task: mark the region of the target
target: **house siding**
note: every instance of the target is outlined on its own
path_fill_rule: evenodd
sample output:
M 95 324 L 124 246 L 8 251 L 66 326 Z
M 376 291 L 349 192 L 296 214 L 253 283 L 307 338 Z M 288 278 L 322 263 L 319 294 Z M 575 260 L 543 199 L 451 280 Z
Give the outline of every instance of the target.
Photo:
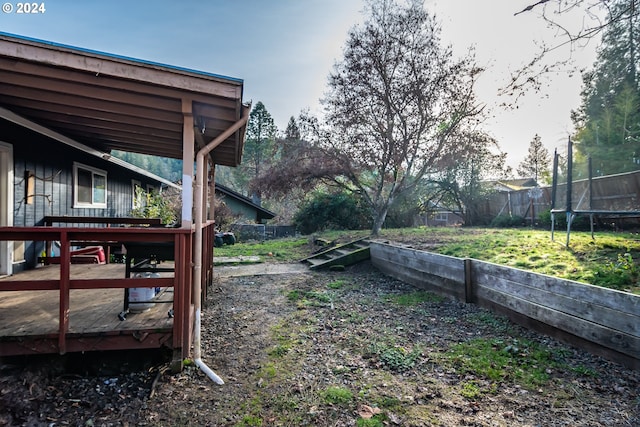
M 14 177 L 14 226 L 41 226 L 46 215 L 64 216 L 125 217 L 129 216 L 132 208 L 132 180 L 140 181 L 144 188 L 149 185 L 159 188 L 159 183 L 128 169 L 110 163 L 101 159 L 0 119 L 0 140 L 13 145 Z M 107 175 L 107 208 L 74 208 L 73 169 L 74 161 L 104 171 Z M 43 247 L 43 242 L 25 242 L 25 268 L 33 268 Z M 28 172 L 34 175 L 34 196 L 31 203 L 27 203 Z M 64 224 L 72 226 L 81 224 Z

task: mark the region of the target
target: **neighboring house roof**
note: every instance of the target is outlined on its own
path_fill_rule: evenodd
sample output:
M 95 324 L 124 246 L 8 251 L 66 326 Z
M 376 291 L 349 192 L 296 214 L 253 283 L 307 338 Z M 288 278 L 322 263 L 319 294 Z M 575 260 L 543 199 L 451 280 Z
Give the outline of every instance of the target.
M 501 191 L 516 191 L 536 187 L 539 185 L 533 178 L 522 178 L 520 179 L 498 180 L 486 182 L 486 184 L 493 186 L 496 190 Z
M 2 117 L 8 118 L 8 111 L 67 137 L 102 153 L 118 150 L 181 159 L 195 147 L 196 151 L 211 142 L 243 117 L 243 111 L 249 107 L 242 103 L 243 80 L 146 61 L 0 32 L 0 106 L 4 107 Z M 229 136 L 209 154 L 214 163 L 233 167 L 240 164 L 246 124 Z M 195 141 L 183 143 L 183 135 L 187 126 L 193 126 Z
M 267 220 L 275 217 L 276 213 L 270 211 L 253 202 L 251 199 L 225 186 L 215 182 L 215 190 L 220 193 L 227 197 L 232 198 L 243 204 L 244 204 L 255 210 L 256 210 L 257 216 L 256 221 L 259 222 L 263 219 Z
M 457 215 L 460 215 L 461 213 L 460 211 L 453 208 L 447 207 L 435 202 L 429 201 L 428 204 L 428 208 L 431 212 L 436 213 L 449 213 Z

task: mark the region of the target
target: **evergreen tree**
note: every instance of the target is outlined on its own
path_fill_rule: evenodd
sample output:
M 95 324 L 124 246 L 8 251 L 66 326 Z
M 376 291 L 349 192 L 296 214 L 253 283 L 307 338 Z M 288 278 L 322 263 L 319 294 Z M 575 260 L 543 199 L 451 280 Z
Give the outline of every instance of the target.
M 637 169 L 636 158 L 640 156 L 640 85 L 638 79 L 640 64 L 638 49 L 640 42 L 640 17 L 635 8 L 629 6 L 636 0 L 616 0 L 612 2 L 609 14 L 610 25 L 606 29 L 594 68 L 583 74 L 582 106 L 571 115 L 578 130 L 574 138 L 579 155 L 576 163 L 574 176 L 577 178 L 586 176 L 586 160 L 589 156 L 593 158 L 594 174 L 600 175 L 624 172 Z
M 253 188 L 249 191 L 251 181 L 260 175 L 262 171 L 267 169 L 268 165 L 272 162 L 274 153 L 277 128 L 271 115 L 268 111 L 263 103 L 260 101 L 255 105 L 250 114 L 247 127 L 242 163 L 234 172 L 234 177 L 241 187 L 253 198 L 255 203 L 261 204 L 261 192 L 259 188 Z
M 539 177 L 546 180 L 550 177 L 551 156 L 548 150 L 542 144 L 540 136 L 536 134 L 530 143 L 527 156 L 524 159 L 517 167 L 517 174 L 522 178 L 526 178 L 533 177 L 538 182 Z
M 285 134 L 285 139 L 291 141 L 299 141 L 301 138 L 301 134 L 300 129 L 294 117 L 292 116 L 291 116 L 286 129 Z

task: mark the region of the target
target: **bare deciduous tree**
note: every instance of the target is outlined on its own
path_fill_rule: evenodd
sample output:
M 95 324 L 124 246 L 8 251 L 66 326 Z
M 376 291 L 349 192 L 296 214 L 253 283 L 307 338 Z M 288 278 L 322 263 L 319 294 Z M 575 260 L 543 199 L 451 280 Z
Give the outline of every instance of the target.
M 432 172 L 446 152 L 445 147 L 455 141 L 451 137 L 461 124 L 479 115 L 482 109 L 476 103 L 473 90 L 475 79 L 480 71 L 475 65 L 471 53 L 459 60 L 454 59 L 450 47 L 441 46 L 440 29 L 433 15 L 426 12 L 421 1 L 411 1 L 405 6 L 393 1 L 378 0 L 369 3 L 369 17 L 363 26 L 352 29 L 349 34 L 342 61 L 336 64 L 329 78 L 329 88 L 323 103 L 325 110 L 324 124 L 315 129 L 316 146 L 343 172 L 333 181 L 360 194 L 371 208 L 373 219 L 372 233 L 376 235 L 384 223 L 389 208 L 400 195 L 413 189 L 427 173 Z
M 540 91 L 545 87 L 545 77 L 560 72 L 567 72 L 572 73 L 576 71 L 572 63 L 572 55 L 577 49 L 581 49 L 591 43 L 597 43 L 601 34 L 610 26 L 633 15 L 640 13 L 640 7 L 639 0 L 541 0 L 533 2 L 513 14 L 517 17 L 522 14 L 537 13 L 554 35 L 552 43 L 540 42 L 540 48 L 531 60 L 512 73 L 510 80 L 501 90 L 500 94 L 513 96 L 515 101 L 529 90 Z M 562 48 L 568 48 L 568 54 L 563 58 L 556 60 L 549 60 L 550 54 Z

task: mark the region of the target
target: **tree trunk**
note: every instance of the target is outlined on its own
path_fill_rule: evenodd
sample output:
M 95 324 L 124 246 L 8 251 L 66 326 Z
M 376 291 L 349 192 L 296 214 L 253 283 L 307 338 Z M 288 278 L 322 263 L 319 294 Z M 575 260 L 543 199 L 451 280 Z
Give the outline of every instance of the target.
M 385 221 L 388 211 L 388 207 L 385 207 L 375 211 L 372 230 L 372 236 L 377 237 Z

